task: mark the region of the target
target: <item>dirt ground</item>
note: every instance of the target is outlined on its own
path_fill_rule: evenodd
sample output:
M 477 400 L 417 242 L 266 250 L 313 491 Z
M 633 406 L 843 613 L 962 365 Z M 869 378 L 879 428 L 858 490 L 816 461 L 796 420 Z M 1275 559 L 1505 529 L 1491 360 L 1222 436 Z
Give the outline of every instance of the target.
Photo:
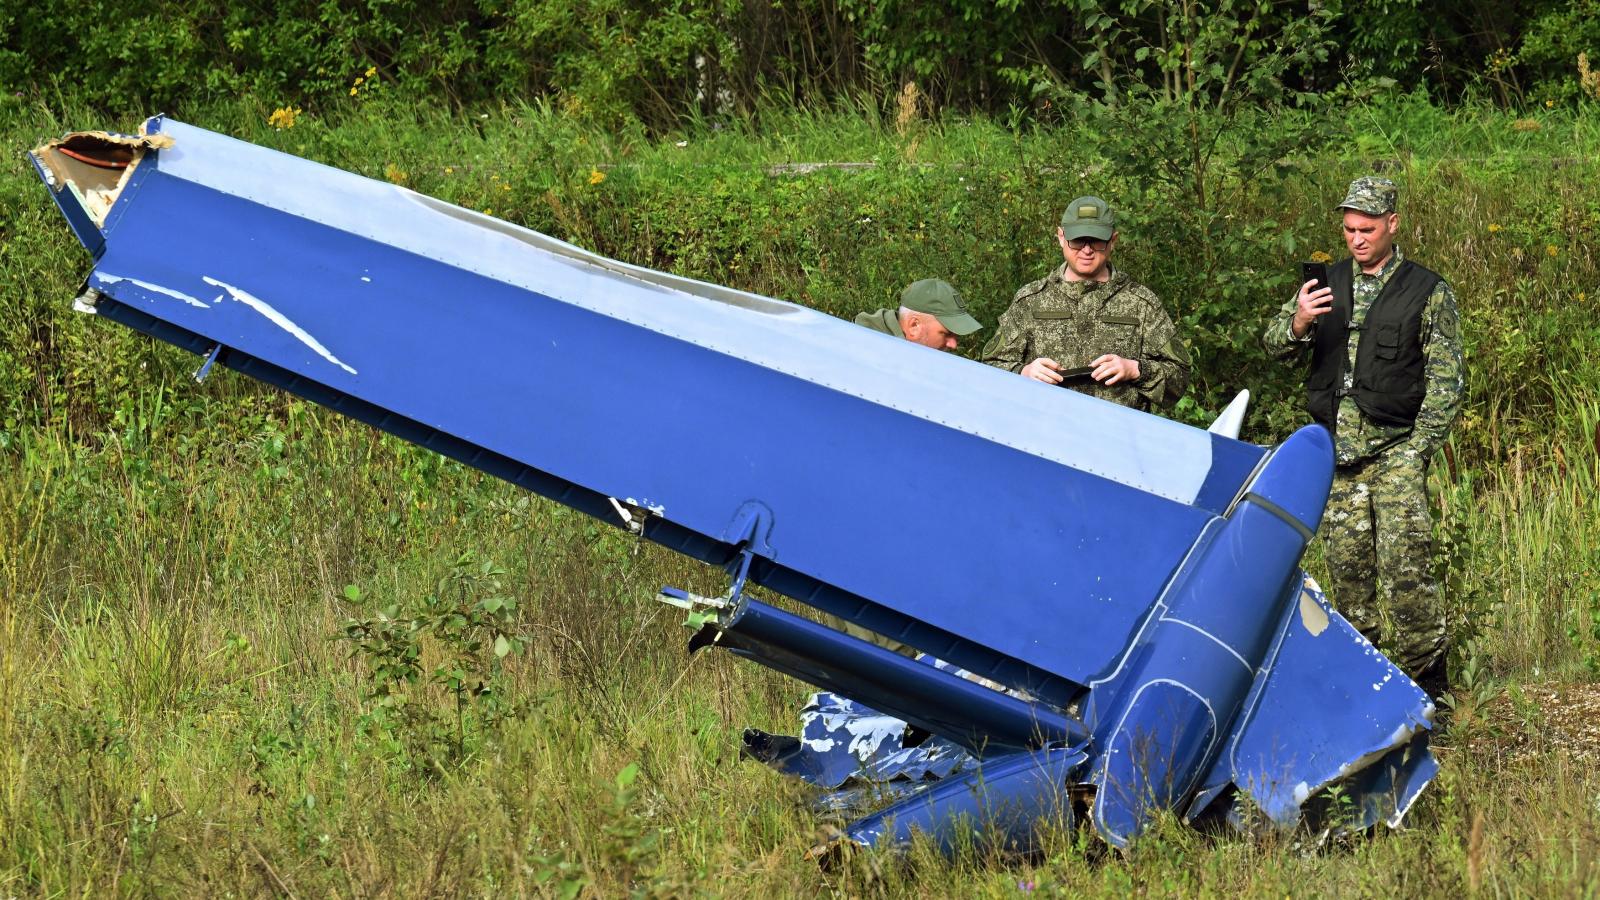
M 1460 704 L 1449 714 L 1442 743 L 1447 748 L 1455 745 L 1472 753 L 1491 753 L 1509 762 L 1520 761 L 1536 753 L 1563 752 L 1578 760 L 1600 763 L 1600 683 L 1547 683 L 1509 687 L 1481 704 Z

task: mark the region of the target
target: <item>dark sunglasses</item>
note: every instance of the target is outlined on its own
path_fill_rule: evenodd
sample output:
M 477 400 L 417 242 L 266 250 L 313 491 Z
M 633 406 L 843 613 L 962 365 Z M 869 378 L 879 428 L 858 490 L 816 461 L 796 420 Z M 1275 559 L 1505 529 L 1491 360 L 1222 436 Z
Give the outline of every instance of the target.
M 1089 237 L 1067 239 L 1067 246 L 1074 250 L 1080 250 L 1087 247 L 1097 252 L 1104 250 L 1108 243 L 1106 240 Z

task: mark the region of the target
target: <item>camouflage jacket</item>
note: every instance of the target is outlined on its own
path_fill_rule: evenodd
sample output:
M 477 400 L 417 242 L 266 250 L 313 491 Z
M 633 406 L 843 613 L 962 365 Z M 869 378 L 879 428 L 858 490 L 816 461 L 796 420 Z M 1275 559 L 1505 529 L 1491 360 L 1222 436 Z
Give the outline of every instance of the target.
M 904 333 L 899 322 L 898 308 L 892 307 L 863 313 L 857 315 L 854 320 L 856 324 L 897 337 L 904 337 Z
M 1421 335 L 1424 357 L 1425 395 L 1413 427 L 1392 427 L 1373 422 L 1358 407 L 1354 398 L 1348 394 L 1339 400 L 1336 415 L 1335 455 L 1339 466 L 1362 464 L 1393 447 L 1417 454 L 1425 461 L 1444 441 L 1462 405 L 1465 392 L 1463 358 L 1456 301 L 1450 285 L 1441 278 L 1425 302 L 1422 314 Z M 1292 333 L 1292 321 L 1297 308 L 1297 297 L 1291 297 L 1270 322 L 1263 336 L 1263 344 L 1270 355 L 1303 363 L 1310 359 L 1313 329 L 1297 340 Z M 1352 286 L 1352 323 L 1360 328 L 1372 303 L 1405 259 L 1397 245 L 1389 261 L 1374 275 L 1363 274 L 1353 259 L 1347 262 L 1355 270 Z M 1348 344 L 1349 361 L 1343 387 L 1348 391 L 1353 383 L 1359 341 L 1353 332 Z
M 1111 353 L 1138 361 L 1141 377 L 1135 382 L 1105 386 L 1084 378 L 1073 383 L 1072 388 L 1125 406 L 1148 410 L 1152 405 L 1171 406 L 1181 397 L 1189 379 L 1190 358 L 1172 322 L 1154 293 L 1115 268 L 1108 282 L 1066 281 L 1064 264 L 1052 274 L 1019 289 L 1010 308 L 1000 317 L 995 334 L 983 348 L 981 361 L 1016 373 L 1035 358 L 1049 357 L 1068 369 L 1083 367 L 1101 355 Z

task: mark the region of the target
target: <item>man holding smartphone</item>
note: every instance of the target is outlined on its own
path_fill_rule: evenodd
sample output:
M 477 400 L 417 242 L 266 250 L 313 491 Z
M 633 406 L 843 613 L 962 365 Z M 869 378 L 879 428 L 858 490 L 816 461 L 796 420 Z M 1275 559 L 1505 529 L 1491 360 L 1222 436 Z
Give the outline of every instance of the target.
M 1114 213 L 1101 198 L 1087 196 L 1072 200 L 1063 215 L 1056 236 L 1065 260 L 1053 273 L 1020 289 L 982 352 L 981 361 L 1046 384 L 1059 385 L 1126 406 L 1148 411 L 1152 405 L 1171 406 L 1181 397 L 1189 377 L 1190 359 L 1157 295 L 1110 264 L 1117 236 Z
M 1430 507 L 1426 482 L 1428 461 L 1444 441 L 1463 401 L 1464 383 L 1458 312 L 1453 292 L 1443 277 L 1406 258 L 1395 241 L 1398 226 L 1397 189 L 1391 180 L 1370 175 L 1353 181 L 1338 208 L 1350 258 L 1327 264 L 1325 284 L 1310 270 L 1295 296 L 1284 304 L 1263 335 L 1267 351 L 1277 358 L 1311 361 L 1306 381 L 1308 413 L 1334 435 L 1337 470 L 1322 526 L 1333 600 L 1343 615 L 1423 686 L 1437 691 L 1444 684 L 1445 609 L 1432 568 Z

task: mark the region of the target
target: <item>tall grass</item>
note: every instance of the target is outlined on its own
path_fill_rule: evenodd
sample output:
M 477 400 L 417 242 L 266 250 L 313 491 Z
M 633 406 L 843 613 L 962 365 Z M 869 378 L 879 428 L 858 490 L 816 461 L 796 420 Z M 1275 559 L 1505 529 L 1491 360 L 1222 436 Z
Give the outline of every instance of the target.
M 801 858 L 822 834 L 799 787 L 735 755 L 741 726 L 790 729 L 806 687 L 718 653 L 684 657 L 685 630 L 651 596 L 661 583 L 714 592 L 721 576 L 440 458 L 219 371 L 198 387 L 184 380 L 194 360 L 65 309 L 87 263 L 19 161 L 22 148 L 63 129 L 104 126 L 79 107 L 0 106 L 8 166 L 0 178 L 0 374 L 8 388 L 0 432 L 0 896 L 125 893 L 365 896 L 890 893 L 1008 896 L 1018 893 L 1291 894 L 1594 893 L 1600 778 L 1535 705 L 1495 700 L 1504 687 L 1591 677 L 1600 651 L 1595 429 L 1600 419 L 1593 162 L 1600 135 L 1592 121 L 1551 115 L 1535 131 L 1483 112 L 1447 114 L 1408 100 L 1348 113 L 1362 139 L 1287 178 L 1311 213 L 1254 200 L 1248 216 L 1279 216 L 1304 249 L 1337 241 L 1320 208 L 1351 172 L 1383 160 L 1407 185 L 1405 246 L 1451 274 L 1463 303 L 1472 397 L 1447 460 L 1434 467 L 1444 565 L 1456 618 L 1457 720 L 1443 740 L 1444 769 L 1403 830 L 1318 850 L 1311 835 L 1261 842 L 1167 826 L 1121 857 L 1064 828 L 1040 859 L 944 858 L 921 846 L 899 862 L 862 857 L 828 873 Z M 1046 235 L 1061 200 L 1096 179 L 1118 183 L 1104 161 L 1066 155 L 1083 135 L 1015 130 L 990 121 L 895 124 L 851 113 L 764 112 L 758 130 L 690 131 L 655 144 L 584 132 L 539 107 L 503 107 L 457 118 L 396 105 L 347 109 L 276 132 L 249 98 L 190 118 L 213 127 L 514 218 L 604 251 L 848 313 L 878 305 L 912 270 L 955 268 L 991 323 L 1014 287 L 1048 268 Z M 495 690 L 462 712 L 450 687 L 427 677 L 461 650 L 433 631 L 416 638 L 423 678 L 393 685 L 405 703 L 385 702 L 373 656 L 340 637 L 351 620 L 419 617 L 429 597 L 475 602 L 498 593 L 519 601 L 513 628 L 527 642 L 498 665 L 485 653 L 468 662 Z M 1172 236 L 1132 231 L 1125 265 L 1152 275 L 1178 313 L 1189 305 Z M 1267 394 L 1251 436 L 1267 441 L 1295 420 L 1291 373 L 1262 369 L 1211 376 Z M 774 164 L 824 160 L 875 163 L 806 176 L 767 174 Z M 1580 161 L 1533 169 L 1540 156 Z M 1263 286 L 1261 315 L 1279 299 Z
M 1506 892 L 1594 889 L 1595 773 L 1532 718 L 1456 727 L 1446 737 L 1444 774 L 1415 812 L 1408 830 L 1313 854 L 1291 841 L 1261 844 L 1168 827 L 1121 860 L 1066 831 L 1043 860 L 943 859 L 923 848 L 901 863 L 866 860 L 827 874 L 800 857 L 820 837 L 798 787 L 735 755 L 739 727 L 788 728 L 806 688 L 723 655 L 683 656 L 684 631 L 649 598 L 661 582 L 711 590 L 717 579 L 668 554 L 425 453 L 290 401 L 206 457 L 178 448 L 181 427 L 223 430 L 202 407 L 175 412 L 134 457 L 116 447 L 138 435 L 103 435 L 108 449 L 87 452 L 49 435 L 30 431 L 0 481 L 0 529 L 21 552 L 8 556 L 5 782 L 0 888 L 27 894 L 122 892 L 418 895 L 552 892 L 581 882 L 595 893 L 905 892 L 1010 895 L 1019 881 L 1069 894 L 1109 891 L 1295 893 L 1389 893 L 1462 889 L 1469 875 Z M 430 723 L 375 717 L 366 662 L 336 638 L 343 623 L 376 605 L 428 595 L 466 548 L 505 567 L 504 591 L 523 600 L 527 649 L 509 657 L 499 687 L 515 706 L 504 720 L 473 732 L 464 756 L 441 770 L 429 766 Z M 1583 662 L 1561 625 L 1586 613 L 1571 566 L 1592 564 L 1593 493 L 1510 474 L 1475 490 L 1473 537 L 1459 563 L 1475 594 L 1495 599 L 1478 639 L 1491 663 L 1513 681 L 1541 681 Z M 411 700 L 448 716 L 448 696 L 419 685 Z M 1512 762 L 1498 748 L 1512 739 L 1539 750 Z M 346 600 L 345 584 L 359 585 L 364 602 Z

